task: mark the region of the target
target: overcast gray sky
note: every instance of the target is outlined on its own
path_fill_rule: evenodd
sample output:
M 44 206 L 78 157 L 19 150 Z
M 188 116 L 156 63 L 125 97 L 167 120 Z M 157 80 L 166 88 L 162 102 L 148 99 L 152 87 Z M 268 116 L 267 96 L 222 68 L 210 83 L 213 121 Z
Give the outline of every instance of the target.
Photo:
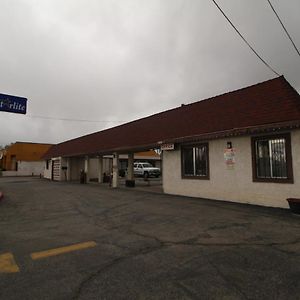
M 113 126 L 174 107 L 247 86 L 276 77 L 273 73 L 251 52 L 210 0 L 25 0 L 0 0 L 0 92 L 28 98 L 28 114 L 22 115 L 0 112 L 0 145 L 18 141 L 56 143 Z M 284 32 L 266 0 L 218 0 L 219 5 L 255 49 L 278 73 L 283 74 L 296 90 L 300 91 L 300 59 Z M 300 48 L 300 0 L 271 0 L 296 45 Z M 36 118 L 38 116 L 66 119 L 98 120 L 102 122 L 79 122 Z

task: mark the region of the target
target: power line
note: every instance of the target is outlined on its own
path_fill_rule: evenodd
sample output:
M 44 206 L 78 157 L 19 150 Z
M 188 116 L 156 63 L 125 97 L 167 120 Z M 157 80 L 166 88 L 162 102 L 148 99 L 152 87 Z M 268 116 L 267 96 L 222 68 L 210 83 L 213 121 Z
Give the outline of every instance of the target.
M 25 117 L 32 118 L 48 119 L 53 120 L 67 121 L 78 122 L 83 122 L 100 123 L 122 123 L 127 121 L 123 121 L 117 120 L 118 121 L 104 120 L 93 120 L 81 119 L 63 118 L 58 118 L 46 116 L 30 115 L 25 115 Z
M 234 29 L 237 33 L 247 45 L 253 52 L 263 63 L 266 66 L 275 74 L 278 76 L 280 76 L 280 74 L 275 71 L 258 53 L 257 52 L 249 43 L 243 36 L 231 21 L 220 7 L 216 2 L 215 0 L 212 0 L 215 5 L 223 15 L 230 24 Z
M 300 53 L 293 40 L 287 30 L 279 16 L 275 10 L 273 6 L 269 0 L 267 0 L 270 6 L 277 18 L 285 32 L 291 42 L 294 47 L 294 48 L 300 57 Z

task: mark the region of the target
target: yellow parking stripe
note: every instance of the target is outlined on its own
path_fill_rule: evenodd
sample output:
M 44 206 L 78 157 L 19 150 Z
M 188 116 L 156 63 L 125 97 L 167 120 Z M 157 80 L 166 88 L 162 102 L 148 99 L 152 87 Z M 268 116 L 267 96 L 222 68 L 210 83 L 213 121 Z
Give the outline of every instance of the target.
M 20 271 L 20 270 L 14 259 L 14 256 L 11 254 L 13 253 L 3 253 L 5 254 L 0 254 L 0 273 L 15 273 Z
M 94 241 L 88 241 L 90 242 L 86 242 L 72 245 L 58 248 L 47 250 L 39 252 L 31 253 L 30 257 L 34 260 L 40 259 L 52 256 L 54 256 L 78 250 L 94 247 L 97 245 Z

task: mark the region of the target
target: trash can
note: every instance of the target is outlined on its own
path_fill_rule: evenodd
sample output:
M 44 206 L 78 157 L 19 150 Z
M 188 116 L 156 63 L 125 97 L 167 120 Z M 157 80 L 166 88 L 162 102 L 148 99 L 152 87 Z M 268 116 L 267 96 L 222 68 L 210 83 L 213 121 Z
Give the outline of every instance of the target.
M 106 175 L 105 171 L 103 174 L 103 183 L 109 183 L 110 179 L 110 176 Z
M 289 204 L 290 208 L 293 213 L 300 214 L 300 199 L 298 198 L 288 198 L 287 200 Z
M 128 187 L 135 187 L 135 180 L 126 180 L 125 182 L 125 186 Z
M 85 184 L 86 182 L 86 175 L 84 171 L 85 170 L 80 170 L 80 184 Z

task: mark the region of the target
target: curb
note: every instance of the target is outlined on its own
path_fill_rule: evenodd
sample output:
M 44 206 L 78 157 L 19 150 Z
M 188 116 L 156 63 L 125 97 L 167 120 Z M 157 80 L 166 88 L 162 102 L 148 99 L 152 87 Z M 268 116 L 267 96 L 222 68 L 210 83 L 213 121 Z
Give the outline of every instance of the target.
M 4 196 L 4 195 L 0 190 L 0 202 Z

